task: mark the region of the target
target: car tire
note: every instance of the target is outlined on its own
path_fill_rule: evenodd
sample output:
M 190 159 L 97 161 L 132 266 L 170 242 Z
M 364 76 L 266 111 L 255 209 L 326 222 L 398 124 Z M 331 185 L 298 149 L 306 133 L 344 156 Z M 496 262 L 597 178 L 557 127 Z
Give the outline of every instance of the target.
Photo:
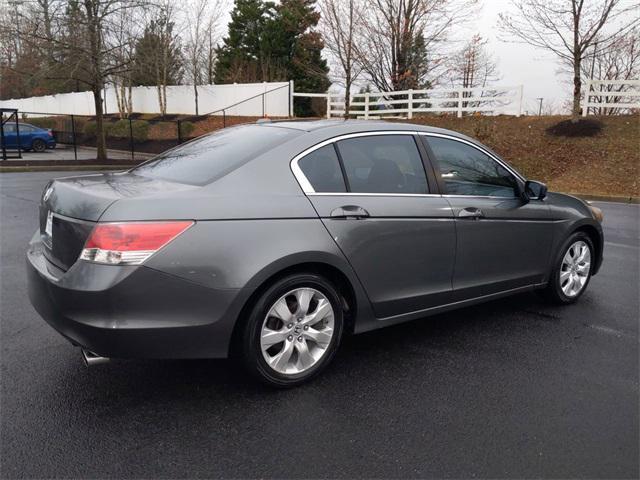
M 244 363 L 249 372 L 266 384 L 276 387 L 292 387 L 304 383 L 317 375 L 326 368 L 333 358 L 341 340 L 344 323 L 344 316 L 339 295 L 335 287 L 323 277 L 309 273 L 301 273 L 287 276 L 277 280 L 262 293 L 254 304 L 246 320 L 241 341 L 241 351 Z
M 34 139 L 31 145 L 31 149 L 35 152 L 36 152 L 40 153 L 45 151 L 47 147 L 45 142 L 41 139 Z
M 548 284 L 542 292 L 545 298 L 554 303 L 564 305 L 576 302 L 585 291 L 590 281 L 595 263 L 595 251 L 593 243 L 589 236 L 583 232 L 575 232 L 567 238 L 561 247 L 554 261 Z M 588 251 L 580 261 L 580 256 L 584 253 L 586 248 Z

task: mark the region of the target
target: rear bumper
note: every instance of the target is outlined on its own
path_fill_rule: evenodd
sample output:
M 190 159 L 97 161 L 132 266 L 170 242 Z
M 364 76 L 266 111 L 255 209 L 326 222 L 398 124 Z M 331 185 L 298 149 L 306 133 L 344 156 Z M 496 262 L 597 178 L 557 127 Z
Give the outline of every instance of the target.
M 213 290 L 146 267 L 129 267 L 102 265 L 79 261 L 65 273 L 45 259 L 39 237 L 36 233 L 27 253 L 28 290 L 31 303 L 44 320 L 75 345 L 81 346 L 101 356 L 119 358 L 222 358 L 227 356 L 234 326 L 241 307 L 242 290 Z

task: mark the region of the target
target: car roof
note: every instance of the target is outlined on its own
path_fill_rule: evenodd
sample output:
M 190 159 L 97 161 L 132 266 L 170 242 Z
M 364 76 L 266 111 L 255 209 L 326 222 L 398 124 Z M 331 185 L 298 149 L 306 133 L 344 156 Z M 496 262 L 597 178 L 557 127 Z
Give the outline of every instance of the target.
M 437 133 L 469 140 L 477 144 L 477 141 L 458 132 L 437 127 L 406 122 L 393 122 L 382 120 L 334 119 L 310 120 L 299 119 L 301 120 L 258 120 L 257 125 L 268 127 L 275 127 L 292 129 L 304 132 L 309 132 L 326 133 L 327 137 L 346 134 L 371 131 L 413 131 L 431 133 Z
M 309 141 L 314 144 L 331 138 L 354 133 L 361 133 L 381 131 L 395 131 L 432 133 L 463 140 L 477 146 L 502 160 L 500 155 L 487 146 L 481 143 L 476 139 L 455 131 L 431 126 L 405 122 L 378 120 L 338 119 L 307 120 L 303 119 L 297 120 L 258 120 L 257 125 L 269 128 L 275 127 L 293 129 L 310 136 Z
M 494 153 L 484 145 L 480 144 L 477 140 L 455 131 L 431 126 L 405 122 L 393 122 L 382 120 L 334 119 L 312 120 L 302 120 L 284 120 L 280 121 L 264 120 L 258 120 L 257 125 L 271 128 L 275 127 L 293 129 L 301 132 L 316 133 L 316 138 L 320 137 L 329 138 L 341 135 L 347 135 L 353 133 L 359 133 L 381 131 L 408 131 L 415 132 L 434 133 L 454 137 L 468 141 L 480 146 Z

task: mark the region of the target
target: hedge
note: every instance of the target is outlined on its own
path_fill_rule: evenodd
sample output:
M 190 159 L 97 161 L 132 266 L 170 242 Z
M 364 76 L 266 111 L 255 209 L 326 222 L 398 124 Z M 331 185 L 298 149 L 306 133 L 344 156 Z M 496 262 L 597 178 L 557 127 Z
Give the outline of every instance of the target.
M 25 119 L 26 122 L 37 127 L 48 129 L 53 129 L 56 127 L 56 123 L 55 119 L 43 117 L 44 118 L 29 118 Z
M 189 137 L 194 130 L 195 128 L 195 124 L 189 121 L 181 121 L 180 124 L 180 134 L 183 139 Z
M 82 131 L 84 136 L 86 137 L 95 138 L 96 136 L 96 131 L 97 129 L 95 121 L 87 121 L 84 125 Z
M 141 142 L 148 140 L 149 123 L 145 121 L 139 120 L 133 120 L 130 127 L 129 119 L 122 119 L 112 123 L 104 123 L 105 132 L 106 138 L 123 139 L 129 139 L 132 133 L 134 141 Z M 83 134 L 87 137 L 95 138 L 97 129 L 95 121 L 88 121 L 83 128 Z
M 129 119 L 122 119 L 108 126 L 106 132 L 107 137 L 123 139 L 129 139 L 132 134 L 134 141 L 139 142 L 148 140 L 149 123 L 141 120 L 135 120 L 131 121 L 131 125 Z

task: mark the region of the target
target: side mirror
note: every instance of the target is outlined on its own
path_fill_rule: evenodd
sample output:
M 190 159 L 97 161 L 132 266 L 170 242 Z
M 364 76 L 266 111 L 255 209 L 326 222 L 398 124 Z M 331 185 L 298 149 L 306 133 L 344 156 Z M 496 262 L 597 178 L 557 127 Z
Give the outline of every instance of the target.
M 523 195 L 527 200 L 542 200 L 546 197 L 547 191 L 547 187 L 544 183 L 532 180 L 528 180 L 525 184 Z

